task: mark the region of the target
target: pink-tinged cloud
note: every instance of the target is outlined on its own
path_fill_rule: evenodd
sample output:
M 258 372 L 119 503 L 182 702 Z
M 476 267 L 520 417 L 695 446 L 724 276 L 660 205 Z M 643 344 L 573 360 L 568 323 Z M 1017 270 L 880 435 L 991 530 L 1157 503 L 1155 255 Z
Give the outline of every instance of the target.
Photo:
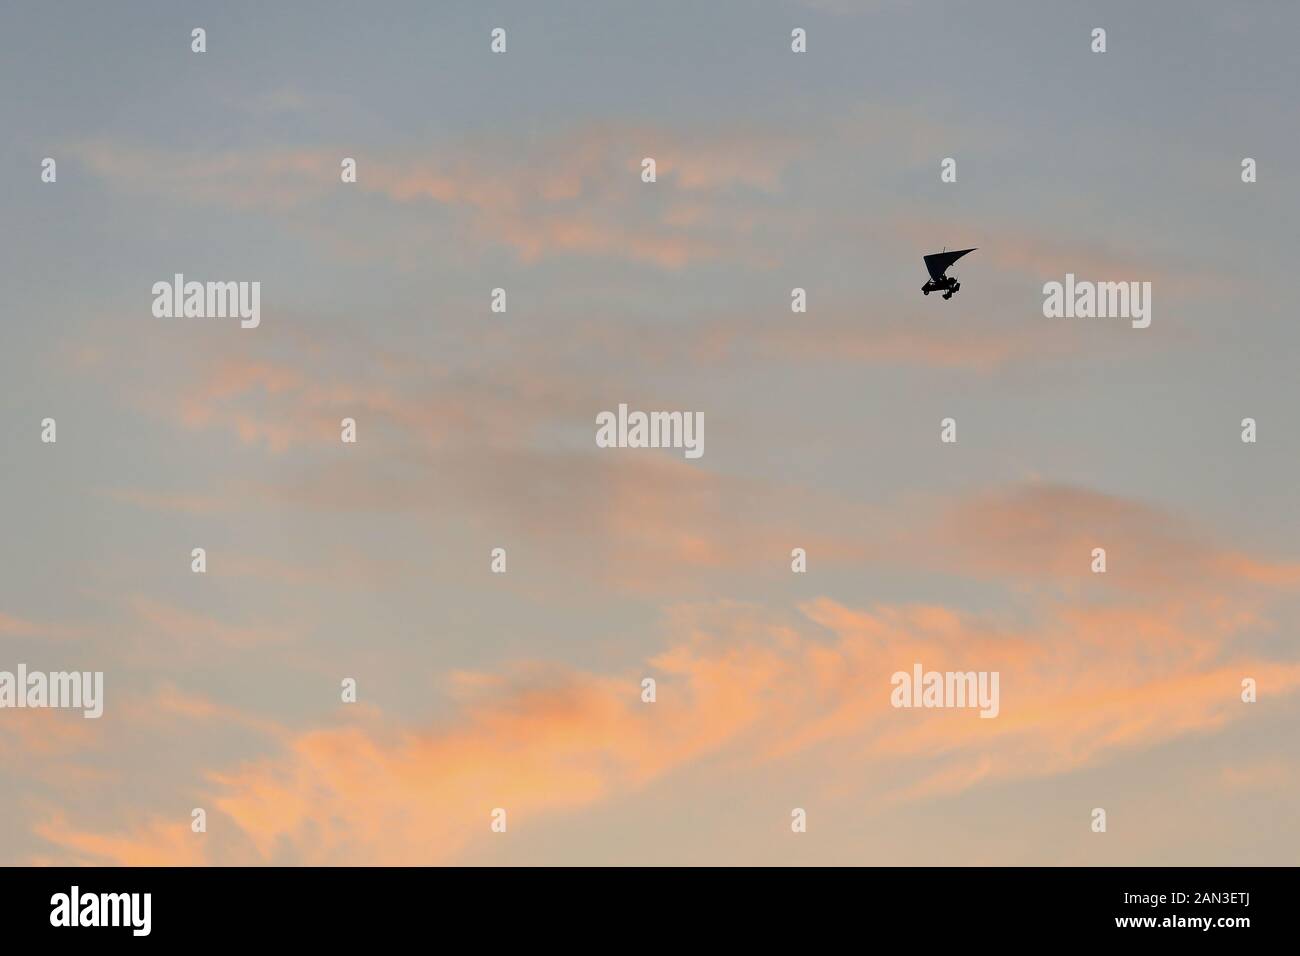
M 289 733 L 282 724 L 216 701 L 205 695 L 186 691 L 172 683 L 166 681 L 147 694 L 127 694 L 114 706 L 114 714 L 131 724 L 143 727 L 161 721 L 199 724 L 232 726 L 251 731 L 270 738 L 288 739 Z
M 799 322 L 758 320 L 750 317 L 728 318 L 703 323 L 693 337 L 692 358 L 710 368 L 747 359 L 788 365 L 794 363 L 876 366 L 886 368 L 962 369 L 987 374 L 1018 364 L 1034 364 L 1081 355 L 1127 355 L 1111 338 L 1087 337 L 1079 326 L 1051 325 L 1036 321 L 972 325 L 934 325 L 933 318 L 910 308 L 901 317 L 832 305 Z
M 134 488 L 120 488 L 116 489 L 103 489 L 99 493 L 109 499 L 151 510 L 181 512 L 191 514 L 205 514 L 221 510 L 227 503 L 223 496 L 215 495 L 156 491 Z
M 566 255 L 642 262 L 673 271 L 694 262 L 736 257 L 738 230 L 747 230 L 754 216 L 723 211 L 735 190 L 778 192 L 783 170 L 806 148 L 798 139 L 782 133 L 750 128 L 675 131 L 599 124 L 527 142 L 484 136 L 392 155 L 358 157 L 357 191 L 400 205 L 432 204 L 458 216 L 476 242 L 510 247 L 526 262 Z M 232 205 L 248 209 L 284 210 L 319 204 L 342 187 L 339 163 L 346 150 L 231 151 L 214 155 L 178 154 L 95 140 L 69 147 L 94 174 L 120 187 L 185 203 Z M 639 166 L 644 155 L 657 159 L 659 182 L 642 184 Z
M 5 614 L 0 613 L 0 635 L 9 636 L 29 636 L 38 632 L 38 626 L 32 622 Z
M 1028 482 L 975 493 L 942 509 L 933 531 L 942 538 L 951 564 L 978 576 L 1069 579 L 1089 581 L 1100 587 L 1142 592 L 1198 591 L 1209 585 L 1212 589 L 1250 584 L 1291 591 L 1300 589 L 1300 562 L 1248 555 L 1216 543 L 1204 531 L 1178 515 L 1139 501 L 1061 484 Z M 1106 549 L 1106 573 L 1092 575 L 1093 549 Z
M 246 649 L 291 643 L 299 638 L 299 629 L 296 625 L 274 624 L 231 624 L 208 615 L 140 595 L 129 597 L 129 605 L 145 635 L 168 639 L 171 644 L 179 648 L 190 647 Z
M 1068 272 L 1081 281 L 1150 281 L 1161 296 L 1202 296 L 1231 289 L 1232 279 L 1195 260 L 1171 261 L 1147 249 L 1116 246 L 1108 237 L 1060 237 L 1039 223 L 990 217 L 978 221 L 923 214 L 914 209 L 891 219 L 891 231 L 899 238 L 910 242 L 919 249 L 928 249 L 936 236 L 949 236 L 948 248 L 977 247 L 980 258 L 999 271 L 1027 278 L 1036 292 L 1047 281 L 1063 282 Z

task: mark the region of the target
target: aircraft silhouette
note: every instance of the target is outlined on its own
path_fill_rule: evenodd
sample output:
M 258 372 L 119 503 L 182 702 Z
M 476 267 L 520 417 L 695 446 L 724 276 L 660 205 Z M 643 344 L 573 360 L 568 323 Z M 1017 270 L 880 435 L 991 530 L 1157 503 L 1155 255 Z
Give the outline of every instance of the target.
M 945 275 L 946 271 L 957 259 L 975 250 L 974 248 L 949 252 L 943 252 L 924 256 L 924 261 L 931 278 L 921 289 L 926 296 L 933 291 L 945 291 L 944 300 L 950 299 L 960 288 L 960 284 L 955 276 L 949 277 Z

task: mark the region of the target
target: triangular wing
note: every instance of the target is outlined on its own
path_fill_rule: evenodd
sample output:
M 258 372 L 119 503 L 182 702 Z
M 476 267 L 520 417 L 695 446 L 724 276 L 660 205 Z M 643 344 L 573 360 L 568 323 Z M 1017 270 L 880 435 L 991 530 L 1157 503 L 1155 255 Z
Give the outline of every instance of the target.
M 931 278 L 936 281 L 940 280 L 946 271 L 956 260 L 969 253 L 975 251 L 975 248 L 944 252 L 924 256 L 924 261 Z

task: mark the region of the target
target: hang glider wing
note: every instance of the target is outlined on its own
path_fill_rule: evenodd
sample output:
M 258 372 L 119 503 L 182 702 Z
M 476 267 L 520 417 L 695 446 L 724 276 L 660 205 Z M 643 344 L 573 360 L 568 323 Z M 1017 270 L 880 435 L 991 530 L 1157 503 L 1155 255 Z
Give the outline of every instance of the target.
M 948 251 L 924 256 L 924 261 L 931 278 L 936 281 L 940 280 L 944 275 L 946 271 L 955 261 L 968 253 L 975 251 L 975 248 L 953 251 Z

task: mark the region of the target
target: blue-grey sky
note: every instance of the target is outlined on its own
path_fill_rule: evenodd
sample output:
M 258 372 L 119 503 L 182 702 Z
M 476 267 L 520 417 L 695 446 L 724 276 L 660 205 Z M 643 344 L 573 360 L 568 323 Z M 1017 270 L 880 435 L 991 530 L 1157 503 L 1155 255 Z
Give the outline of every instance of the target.
M 1287 283 L 1297 218 L 1295 5 L 1283 3 L 551 2 L 540 3 L 8 4 L 0 13 L 0 218 L 4 560 L 0 567 L 0 666 L 105 671 L 106 716 L 0 711 L 0 861 L 121 862 L 1258 863 L 1294 860 L 1298 588 L 1296 331 Z M 891 710 L 888 676 L 923 655 L 932 665 L 1003 673 L 999 718 Z M 619 406 L 700 411 L 707 423 L 705 455 L 594 447 L 594 416 Z M 192 279 L 261 282 L 262 323 L 153 317 L 151 286 L 180 272 Z M 1044 318 L 1043 285 L 1066 276 L 1152 283 L 1152 321 Z M 973 245 L 953 301 L 920 296 L 923 254 Z M 507 841 L 488 831 L 487 812 L 515 811 Z M 809 809 L 810 831 L 791 842 L 790 808 Z M 1088 830 L 1095 806 L 1113 810 L 1108 834 Z M 194 806 L 212 814 L 208 834 L 189 832 Z M 1240 702 L 1243 677 L 1259 679 L 1259 703 Z M 338 441 L 342 417 L 358 421 L 357 444 Z M 508 573 L 490 573 L 492 548 L 508 550 Z M 357 183 L 340 182 L 341 158 L 357 159 Z M 1106 575 L 1090 572 L 1093 547 L 1108 550 Z M 358 680 L 358 703 L 339 701 L 344 677 Z M 807 289 L 808 313 L 791 313 L 792 288 Z M 192 574 L 190 549 L 202 546 L 210 570 Z M 640 701 L 645 676 L 660 680 L 655 704 Z M 958 442 L 939 442 L 943 418 L 956 418 Z M 790 572 L 794 547 L 807 549 L 808 573 Z M 57 419 L 57 443 L 40 442 L 43 418 Z M 656 158 L 658 182 L 641 182 L 642 158 Z M 492 289 L 507 289 L 507 312 L 489 311 Z M 507 53 L 489 51 L 494 27 L 507 30 Z M 793 28 L 807 30 L 807 53 L 790 52 Z M 190 51 L 192 28 L 207 30 L 207 52 Z

